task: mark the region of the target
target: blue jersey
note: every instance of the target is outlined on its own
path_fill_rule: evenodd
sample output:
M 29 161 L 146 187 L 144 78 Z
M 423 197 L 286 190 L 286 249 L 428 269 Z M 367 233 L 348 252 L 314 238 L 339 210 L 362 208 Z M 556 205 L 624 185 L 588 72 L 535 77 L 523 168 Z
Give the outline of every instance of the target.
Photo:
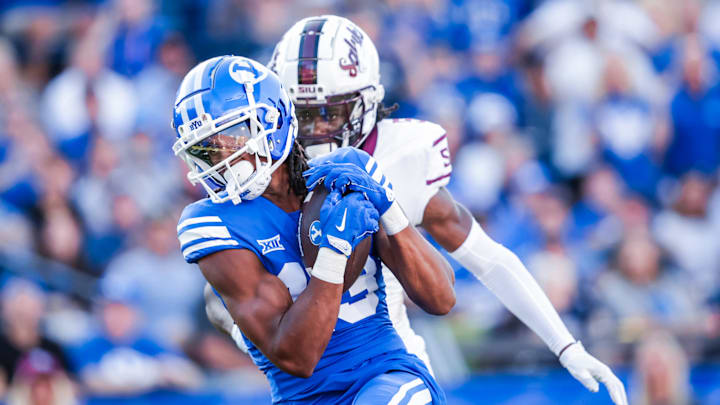
M 395 331 L 388 315 L 384 284 L 379 260 L 371 255 L 357 281 L 343 295 L 337 323 L 327 347 L 312 376 L 306 379 L 293 376 L 280 370 L 247 339 L 248 352 L 256 365 L 265 373 L 271 385 L 273 403 L 349 403 L 362 384 L 378 374 L 391 370 L 406 370 L 419 375 L 438 398 L 444 399 L 442 393 L 421 361 L 407 352 L 403 343 Z M 201 200 L 187 206 L 183 212 L 177 229 L 183 255 L 190 264 L 212 253 L 227 249 L 248 249 L 258 257 L 265 269 L 282 280 L 294 301 L 302 292 L 311 278 L 303 264 L 297 233 L 300 212 L 287 213 L 262 196 L 236 205 L 231 202 L 216 204 L 207 199 Z

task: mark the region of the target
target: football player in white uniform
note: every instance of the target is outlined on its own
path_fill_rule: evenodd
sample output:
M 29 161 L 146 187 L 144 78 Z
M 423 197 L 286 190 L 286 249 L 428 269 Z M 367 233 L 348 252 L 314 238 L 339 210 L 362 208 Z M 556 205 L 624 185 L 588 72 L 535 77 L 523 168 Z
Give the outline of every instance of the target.
M 422 227 L 461 264 L 493 292 L 508 309 L 537 334 L 558 357 L 561 364 L 590 391 L 598 392 L 600 382 L 605 384 L 615 405 L 627 405 L 627 399 L 623 385 L 607 366 L 586 352 L 581 343 L 573 338 L 542 290 L 515 254 L 489 237 L 464 207 L 455 201 L 446 189 L 452 170 L 446 135 L 442 127 L 434 123 L 412 119 L 383 119 L 389 112 L 381 105 L 385 90 L 380 83 L 379 62 L 376 48 L 364 31 L 349 20 L 336 16 L 325 15 L 303 19 L 290 28 L 276 47 L 269 65 L 279 76 L 295 105 L 299 126 L 299 140 L 311 158 L 322 156 L 342 146 L 353 146 L 364 150 L 374 157 L 382 171 L 392 182 L 396 197 L 411 224 Z M 423 339 L 412 331 L 407 315 L 402 288 L 390 271 L 384 268 L 383 272 L 387 285 L 387 302 L 392 320 L 409 351 L 429 363 Z M 208 313 L 216 325 L 225 322 L 225 330 L 230 327 L 219 304 L 209 292 Z

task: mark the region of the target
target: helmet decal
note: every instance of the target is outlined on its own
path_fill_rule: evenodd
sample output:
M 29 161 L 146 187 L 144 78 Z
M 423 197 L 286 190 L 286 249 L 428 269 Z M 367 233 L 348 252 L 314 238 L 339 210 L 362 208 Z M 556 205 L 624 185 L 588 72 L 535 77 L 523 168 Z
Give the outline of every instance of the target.
M 244 59 L 237 59 L 232 62 L 229 66 L 229 73 L 231 78 L 239 83 L 243 84 L 248 83 L 252 83 L 257 81 L 262 77 L 259 71 L 255 68 L 253 64 Z
M 349 76 L 356 77 L 358 72 L 359 60 L 357 49 L 358 46 L 362 46 L 362 44 L 364 37 L 362 33 L 356 27 L 346 26 L 346 30 L 350 32 L 350 38 L 345 38 L 344 41 L 348 44 L 349 48 L 347 59 L 343 58 L 339 58 L 339 66 L 344 70 L 348 71 Z

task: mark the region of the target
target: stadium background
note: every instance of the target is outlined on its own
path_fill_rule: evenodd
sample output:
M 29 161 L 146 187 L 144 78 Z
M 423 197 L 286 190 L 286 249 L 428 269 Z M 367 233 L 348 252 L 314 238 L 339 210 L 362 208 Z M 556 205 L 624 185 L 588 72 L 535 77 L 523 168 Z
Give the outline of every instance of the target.
M 491 235 L 517 253 L 534 274 L 575 336 L 593 353 L 613 367 L 626 384 L 633 404 L 720 404 L 720 334 L 720 189 L 717 185 L 720 156 L 720 23 L 720 1 L 622 0 L 409 0 L 363 1 L 313 0 L 298 2 L 275 0 L 4 0 L 0 2 L 0 278 L 1 293 L 0 404 L 269 403 L 265 381 L 250 362 L 206 322 L 201 303 L 202 274 L 182 261 L 174 231 L 181 207 L 202 195 L 184 181 L 185 169 L 169 150 L 175 135 L 169 127 L 171 105 L 180 79 L 196 61 L 229 52 L 267 61 L 279 36 L 299 18 L 328 12 L 349 17 L 367 31 L 379 49 L 387 103 L 400 103 L 395 117 L 415 117 L 441 123 L 449 133 L 454 170 L 450 191 L 479 218 Z M 458 268 L 457 306 L 448 317 L 428 317 L 410 307 L 416 329 L 426 336 L 433 364 L 452 404 L 491 404 L 610 403 L 605 391 L 593 396 L 564 372 L 548 350 L 465 271 Z

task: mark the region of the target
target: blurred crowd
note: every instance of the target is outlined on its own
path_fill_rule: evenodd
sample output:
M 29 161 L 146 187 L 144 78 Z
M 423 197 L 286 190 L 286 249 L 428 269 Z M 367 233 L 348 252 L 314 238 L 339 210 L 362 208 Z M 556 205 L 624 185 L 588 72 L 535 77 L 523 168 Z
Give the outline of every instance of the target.
M 438 122 L 448 131 L 454 168 L 450 191 L 481 221 L 489 234 L 518 254 L 545 290 L 574 335 L 602 359 L 615 366 L 633 368 L 630 392 L 637 404 L 690 404 L 694 396 L 688 377 L 692 366 L 720 360 L 720 29 L 720 1 L 610 0 L 308 0 L 5 0 L 0 3 L 0 316 L 0 395 L 9 404 L 73 404 L 88 396 L 104 403 L 125 403 L 132 396 L 150 403 L 210 387 L 223 391 L 265 386 L 250 360 L 209 326 L 202 307 L 202 274 L 182 259 L 174 229 L 181 208 L 204 195 L 185 180 L 185 169 L 170 151 L 175 135 L 169 124 L 175 92 L 184 74 L 198 61 L 230 52 L 266 62 L 282 33 L 301 17 L 328 13 L 346 16 L 364 28 L 379 49 L 386 104 L 399 103 L 395 117 L 413 117 Z M 458 269 L 456 309 L 443 320 L 414 315 L 436 339 L 428 339 L 431 353 L 454 346 L 471 370 L 557 365 L 551 353 L 466 271 Z M 440 375 L 449 356 L 434 359 Z M 198 403 L 213 403 L 210 398 L 194 395 Z

